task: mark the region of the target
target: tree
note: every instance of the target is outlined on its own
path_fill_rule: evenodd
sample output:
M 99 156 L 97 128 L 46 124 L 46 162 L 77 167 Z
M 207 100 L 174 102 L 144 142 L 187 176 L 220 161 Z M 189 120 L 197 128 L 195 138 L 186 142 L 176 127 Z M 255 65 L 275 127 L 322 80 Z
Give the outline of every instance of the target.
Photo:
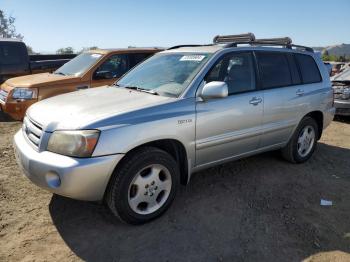
M 329 56 L 329 53 L 327 49 L 325 49 L 322 51 L 322 55 L 327 56 Z
M 92 46 L 90 47 L 83 47 L 79 53 L 81 53 L 91 50 L 95 50 L 99 48 L 96 46 Z
M 36 54 L 40 54 L 38 53 L 33 51 L 32 47 L 27 45 L 26 47 L 27 47 L 28 54 L 32 55 Z
M 339 62 L 346 62 L 345 55 L 343 56 L 339 56 L 337 60 Z
M 0 37 L 9 38 L 17 38 L 22 40 L 23 38 L 24 37 L 20 34 L 16 32 L 16 29 L 14 24 L 15 22 L 15 18 L 11 16 L 7 17 L 3 11 L 1 9 L 0 12 Z
M 56 51 L 57 54 L 74 54 L 74 50 L 73 47 L 67 47 L 65 48 L 61 48 Z

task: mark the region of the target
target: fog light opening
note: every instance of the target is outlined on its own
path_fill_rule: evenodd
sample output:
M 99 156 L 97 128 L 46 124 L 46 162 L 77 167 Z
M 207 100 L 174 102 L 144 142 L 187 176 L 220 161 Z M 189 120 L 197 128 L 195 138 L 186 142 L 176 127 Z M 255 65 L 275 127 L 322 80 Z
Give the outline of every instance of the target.
M 46 181 L 49 187 L 53 188 L 57 188 L 61 185 L 61 181 L 59 175 L 57 173 L 53 172 L 50 172 L 45 175 Z

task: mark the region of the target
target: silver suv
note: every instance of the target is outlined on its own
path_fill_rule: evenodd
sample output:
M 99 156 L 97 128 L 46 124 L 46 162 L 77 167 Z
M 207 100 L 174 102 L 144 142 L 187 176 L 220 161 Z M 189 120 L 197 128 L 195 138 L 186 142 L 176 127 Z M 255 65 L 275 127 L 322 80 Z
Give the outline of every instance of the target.
M 133 69 L 113 85 L 66 94 L 44 100 L 30 107 L 24 120 L 23 127 L 14 137 L 14 145 L 17 159 L 25 174 L 33 183 L 54 193 L 76 199 L 105 202 L 113 213 L 123 221 L 134 224 L 144 223 L 158 216 L 168 208 L 174 199 L 178 186 L 189 182 L 192 173 L 218 164 L 267 151 L 280 149 L 284 158 L 293 163 L 302 163 L 309 159 L 313 153 L 325 127 L 332 121 L 334 114 L 332 87 L 327 70 L 320 58 L 310 48 L 292 45 L 290 38 L 272 39 L 255 39 L 253 34 L 214 37 L 214 44 L 177 46 L 155 55 Z

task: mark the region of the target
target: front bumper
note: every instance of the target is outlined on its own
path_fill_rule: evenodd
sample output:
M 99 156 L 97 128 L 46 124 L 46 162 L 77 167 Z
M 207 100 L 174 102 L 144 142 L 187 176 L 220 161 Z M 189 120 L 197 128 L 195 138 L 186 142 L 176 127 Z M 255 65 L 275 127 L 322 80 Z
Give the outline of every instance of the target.
M 334 105 L 336 109 L 336 115 L 340 115 L 349 116 L 350 114 L 350 100 L 338 100 L 337 98 L 334 102 Z
M 124 154 L 119 154 L 106 156 L 87 158 L 73 158 L 46 151 L 38 152 L 30 145 L 24 137 L 20 129 L 14 137 L 14 148 L 17 161 L 23 172 L 34 184 L 51 192 L 68 197 L 81 200 L 97 201 L 102 200 L 110 177 L 116 165 L 122 158 Z
M 15 101 L 5 101 L 7 102 L 0 101 L 0 110 L 7 114 L 12 118 L 15 120 L 23 120 L 24 117 L 27 109 L 33 104 L 38 101 L 35 99 L 32 100 L 20 101 L 19 102 Z

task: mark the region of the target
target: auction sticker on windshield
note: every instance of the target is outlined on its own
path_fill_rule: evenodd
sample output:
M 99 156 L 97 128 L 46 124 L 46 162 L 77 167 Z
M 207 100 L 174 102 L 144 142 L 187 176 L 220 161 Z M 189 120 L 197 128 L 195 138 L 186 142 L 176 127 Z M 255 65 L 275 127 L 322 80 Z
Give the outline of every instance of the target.
M 205 55 L 185 55 L 181 57 L 180 60 L 181 61 L 202 61 L 205 57 Z

